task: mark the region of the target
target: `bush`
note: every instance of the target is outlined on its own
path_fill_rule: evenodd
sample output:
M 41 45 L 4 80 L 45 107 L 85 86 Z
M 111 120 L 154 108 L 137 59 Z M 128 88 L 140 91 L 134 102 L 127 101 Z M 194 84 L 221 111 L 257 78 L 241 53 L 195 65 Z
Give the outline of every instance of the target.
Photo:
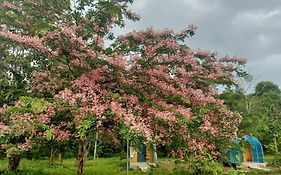
M 269 162 L 270 164 L 271 165 L 278 168 L 281 168 L 281 153 L 276 153 L 278 154 L 274 155 L 274 158 Z
M 223 165 L 223 164 L 210 158 L 201 158 L 203 159 L 197 158 L 189 158 L 187 160 L 189 172 L 189 174 L 193 174 L 208 175 L 242 175 L 244 174 L 240 172 L 231 168 L 226 169 Z
M 206 158 L 204 159 L 203 157 L 202 159 L 198 158 L 189 158 L 188 160 L 187 158 L 188 165 L 189 163 L 189 168 L 192 173 L 191 174 L 209 175 L 217 175 L 224 174 L 224 167 L 219 163 L 214 161 L 214 160 Z

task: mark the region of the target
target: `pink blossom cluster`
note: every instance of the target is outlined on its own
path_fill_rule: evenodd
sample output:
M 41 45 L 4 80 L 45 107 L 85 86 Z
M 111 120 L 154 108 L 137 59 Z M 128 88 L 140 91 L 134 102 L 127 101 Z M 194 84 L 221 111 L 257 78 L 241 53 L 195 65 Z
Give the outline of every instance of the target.
M 22 8 L 17 4 L 11 3 L 7 1 L 4 1 L 3 6 L 7 7 L 8 8 L 16 10 L 20 10 Z
M 194 53 L 197 53 L 195 54 L 201 57 L 207 57 L 211 56 L 211 52 L 207 50 L 202 50 L 200 49 L 198 50 Z
M 245 58 L 241 58 L 236 56 L 231 56 L 227 55 L 223 57 L 219 60 L 222 62 L 225 62 L 236 63 L 240 65 L 243 65 L 247 63 L 247 60 Z
M 52 128 L 51 130 L 55 135 L 56 136 L 55 140 L 58 141 L 63 141 L 69 139 L 70 135 L 71 137 L 71 132 L 68 130 L 63 130 L 56 128 Z
M 33 79 L 32 84 L 33 82 L 32 91 L 33 93 L 37 94 L 37 95 L 45 93 L 43 92 L 48 92 L 52 94 L 55 94 L 57 90 L 61 88 L 61 83 L 64 81 L 58 81 L 55 76 L 51 76 L 49 71 L 37 71 L 32 74 Z
M 192 119 L 190 118 L 194 115 L 193 114 L 190 108 L 185 108 L 181 106 L 180 105 L 177 109 L 177 113 L 178 112 L 184 117 L 188 119 Z
M 32 148 L 35 139 L 39 139 L 43 138 L 42 131 L 42 126 L 46 126 L 50 124 L 51 118 L 54 114 L 54 110 L 52 107 L 48 106 L 40 108 L 41 109 L 35 107 L 36 105 L 31 108 L 29 113 L 23 111 L 27 108 L 26 102 L 21 100 L 15 102 L 15 106 L 8 106 L 10 107 L 5 106 L 5 109 L 1 112 L 6 116 L 4 122 L 0 122 L 0 137 L 4 137 L 8 140 L 10 139 L 17 138 L 19 142 L 16 142 L 1 144 L 2 149 L 4 149 L 7 155 L 11 155 L 16 154 L 27 151 Z M 9 110 L 12 108 L 16 108 L 12 111 L 17 110 L 17 112 L 10 114 Z M 0 118 L 2 120 L 5 118 Z
M 5 135 L 9 134 L 13 131 L 10 130 L 9 126 L 8 126 L 5 124 L 1 122 L 0 123 L 0 137 L 1 137 Z
M 31 149 L 32 147 L 32 140 L 33 136 L 31 135 L 30 137 L 26 137 L 24 142 L 19 144 L 14 145 L 13 147 L 9 147 L 9 149 L 6 144 L 1 145 L 3 149 L 6 149 L 6 153 L 7 157 L 9 157 L 13 155 L 18 154 L 18 153 L 27 151 Z
M 3 30 L 0 31 L 0 36 L 8 38 L 12 40 L 23 44 L 29 46 L 33 47 L 39 51 L 41 52 L 50 54 L 52 51 L 49 47 L 45 46 L 44 47 L 43 40 L 37 37 L 25 36 L 26 35 L 15 34 L 9 31 Z
M 51 119 L 48 114 L 41 114 L 40 116 L 39 114 L 37 121 L 38 119 L 38 122 L 45 124 L 46 124 L 50 123 L 50 119 Z
M 216 134 L 218 132 L 218 128 L 212 124 L 212 120 L 213 116 L 209 114 L 208 114 L 204 116 L 203 121 L 203 122 L 200 127 L 199 127 L 202 132 L 210 131 L 211 134 Z
M 181 150 L 172 150 L 169 155 L 169 156 L 174 157 L 179 157 L 177 158 L 183 159 L 185 157 L 186 153 L 185 151 Z

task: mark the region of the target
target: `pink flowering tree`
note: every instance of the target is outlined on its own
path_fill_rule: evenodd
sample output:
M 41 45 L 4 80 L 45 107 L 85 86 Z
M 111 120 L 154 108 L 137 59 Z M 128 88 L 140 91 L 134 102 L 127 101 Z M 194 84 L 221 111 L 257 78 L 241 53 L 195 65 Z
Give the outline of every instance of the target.
M 63 109 L 59 104 L 54 107 L 54 104 L 51 104 L 48 109 L 48 113 L 49 121 L 48 126 L 45 131 L 43 136 L 40 141 L 41 141 L 40 145 L 48 145 L 50 148 L 50 163 L 52 166 L 54 159 L 55 153 L 58 152 L 58 157 L 61 164 L 62 164 L 62 155 L 63 151 L 69 148 L 70 150 L 70 145 L 73 138 L 74 127 L 73 118 L 66 105 Z
M 1 147 L 5 152 L 7 156 L 8 160 L 8 164 L 9 170 L 15 171 L 18 166 L 20 161 L 20 157 L 23 152 L 30 150 L 35 142 L 40 138 L 47 137 L 46 132 L 50 128 L 48 125 L 50 121 L 49 119 L 50 113 L 48 112 L 48 108 L 49 104 L 44 100 L 28 97 L 21 97 L 20 100 L 15 103 L 15 106 L 10 107 L 6 106 L 3 108 L 1 108 L 0 119 L 0 139 Z
M 8 18 L 11 13 L 17 18 L 24 14 L 31 18 L 18 24 L 6 21 L 1 24 L 0 36 L 21 44 L 43 55 L 44 60 L 47 64 L 45 69 L 33 73 L 32 90 L 34 95 L 44 98 L 53 98 L 52 108 L 55 112 L 51 112 L 49 117 L 66 110 L 71 120 L 65 119 L 48 129 L 50 136 L 56 135 L 56 140 L 71 138 L 78 145 L 77 158 L 77 174 L 83 174 L 84 159 L 89 139 L 95 132 L 119 133 L 123 138 L 150 143 L 159 143 L 168 145 L 172 155 L 182 158 L 189 156 L 203 157 L 207 155 L 217 158 L 222 150 L 220 143 L 236 138 L 237 127 L 241 120 L 241 116 L 228 110 L 218 98 L 218 92 L 215 88 L 219 85 L 237 85 L 236 77 L 247 75 L 241 68 L 245 63 L 245 59 L 229 56 L 219 57 L 213 53 L 203 50 L 193 50 L 184 45 L 184 40 L 194 34 L 196 27 L 192 25 L 182 32 L 178 33 L 168 30 L 162 31 L 156 31 L 151 28 L 144 31 L 130 33 L 115 39 L 110 30 L 115 26 L 124 26 L 123 20 L 124 16 L 135 21 L 138 17 L 127 9 L 127 4 L 133 2 L 129 0 L 88 1 L 82 0 L 73 1 L 74 5 L 67 1 L 60 2 L 53 0 L 49 1 L 17 0 L 19 1 L 9 0 L 3 2 L 4 17 Z M 112 45 L 105 47 L 104 43 L 105 39 L 114 39 Z M 25 26 L 31 26 L 32 30 Z
M 54 108 L 52 103 L 48 102 L 45 100 L 36 98 L 28 97 L 20 97 L 20 99 L 16 102 L 14 106 L 6 106 L 3 108 L 1 108 L 0 125 L 0 141 L 2 150 L 6 153 L 8 160 L 9 170 L 13 171 L 16 170 L 20 162 L 21 154 L 32 149 L 34 145 L 40 146 L 41 145 L 50 142 L 54 145 L 66 146 L 70 139 L 72 139 L 73 127 L 73 123 L 71 115 L 67 111 L 67 106 L 63 109 Z M 62 119 L 62 115 L 64 115 Z
M 140 32 L 133 32 L 118 38 L 116 43 L 113 44 L 114 52 L 125 55 L 122 59 L 111 61 L 115 66 L 127 71 L 123 74 L 118 74 L 118 82 L 121 90 L 119 92 L 124 93 L 125 100 L 119 100 L 112 110 L 118 115 L 122 116 L 123 120 L 130 129 L 138 133 L 142 133 L 148 141 L 170 145 L 172 149 L 172 154 L 177 155 L 182 158 L 186 155 L 192 155 L 203 156 L 210 153 L 214 158 L 219 157 L 220 144 L 236 137 L 238 124 L 241 120 L 241 116 L 237 113 L 233 113 L 224 106 L 222 101 L 218 99 L 217 85 L 236 85 L 235 77 L 248 75 L 240 68 L 246 63 L 245 59 L 236 57 L 226 56 L 219 58 L 214 54 L 208 51 L 199 50 L 194 51 L 184 45 L 181 41 L 194 34 L 195 26 L 190 26 L 185 31 L 177 34 L 171 31 L 155 31 L 151 28 Z

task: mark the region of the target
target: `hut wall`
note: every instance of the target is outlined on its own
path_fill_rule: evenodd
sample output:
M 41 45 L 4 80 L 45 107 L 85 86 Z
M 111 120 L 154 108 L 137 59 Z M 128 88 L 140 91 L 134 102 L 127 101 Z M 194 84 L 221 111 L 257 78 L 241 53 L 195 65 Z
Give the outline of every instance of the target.
M 137 154 L 138 156 L 137 151 L 135 148 L 131 147 L 130 148 L 130 163 L 137 163 Z
M 148 147 L 146 151 L 146 162 L 151 163 L 155 162 L 152 160 L 154 160 L 153 157 L 153 149 L 150 147 Z

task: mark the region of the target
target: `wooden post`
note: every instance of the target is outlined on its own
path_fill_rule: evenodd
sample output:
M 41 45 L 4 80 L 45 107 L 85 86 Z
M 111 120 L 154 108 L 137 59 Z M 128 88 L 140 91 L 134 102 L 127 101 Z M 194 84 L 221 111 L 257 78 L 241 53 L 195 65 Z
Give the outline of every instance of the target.
M 98 133 L 99 132 L 96 132 L 96 136 L 94 146 L 94 159 L 96 159 L 97 155 L 96 157 L 97 147 Z
M 126 158 L 127 164 L 126 171 L 126 175 L 128 175 L 129 171 L 129 149 L 130 151 L 129 143 L 129 139 L 127 139 L 127 160 Z

